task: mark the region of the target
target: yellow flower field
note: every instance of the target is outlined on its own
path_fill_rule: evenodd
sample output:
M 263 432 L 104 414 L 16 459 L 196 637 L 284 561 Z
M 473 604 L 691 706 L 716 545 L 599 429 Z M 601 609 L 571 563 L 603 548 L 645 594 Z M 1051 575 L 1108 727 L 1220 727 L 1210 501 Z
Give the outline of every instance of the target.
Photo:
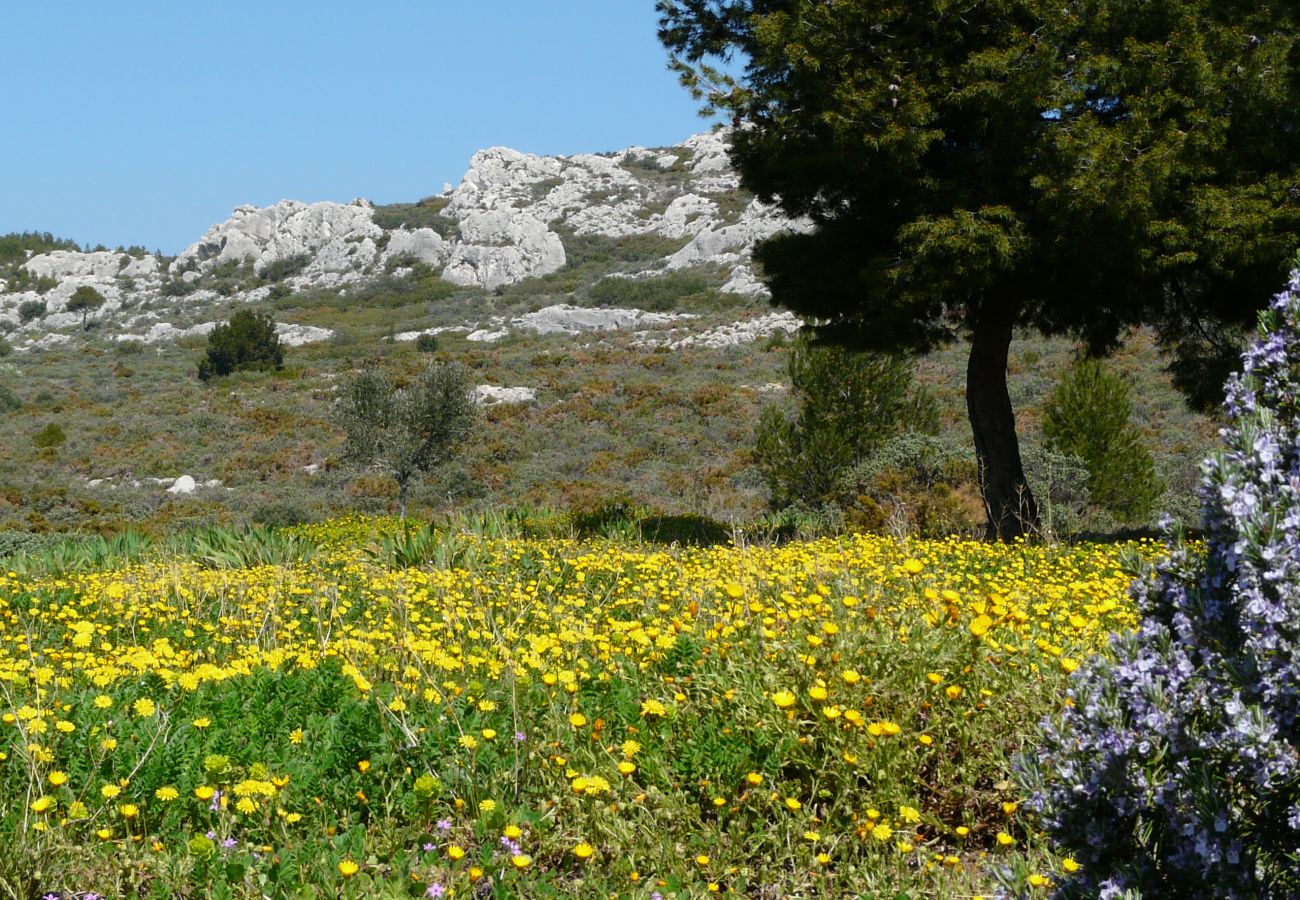
M 179 896 L 293 895 L 305 885 L 331 884 L 357 895 L 463 895 L 487 886 L 498 895 L 692 896 L 713 891 L 819 891 L 835 897 L 889 890 L 936 896 L 991 890 L 996 865 L 1046 884 L 1063 864 L 1040 851 L 1007 780 L 1010 757 L 1031 740 L 1037 720 L 1062 704 L 1068 674 L 1134 621 L 1121 555 L 1153 555 L 1154 545 L 1041 547 L 862 536 L 772 547 L 686 549 L 455 535 L 453 563 L 393 569 L 367 550 L 396 523 L 356 518 L 295 530 L 312 552 L 289 564 L 226 568 L 160 553 L 89 573 L 0 572 L 0 840 L 22 850 L 0 866 L 0 884 L 21 891 Z

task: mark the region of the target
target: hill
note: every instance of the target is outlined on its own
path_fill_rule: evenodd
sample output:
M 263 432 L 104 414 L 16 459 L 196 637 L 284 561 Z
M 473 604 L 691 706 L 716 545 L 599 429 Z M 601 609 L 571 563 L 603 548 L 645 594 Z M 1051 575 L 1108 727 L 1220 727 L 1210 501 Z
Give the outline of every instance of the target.
M 393 498 L 387 481 L 334 467 L 340 436 L 328 421 L 336 380 L 375 356 L 408 373 L 423 363 L 433 335 L 437 357 L 461 361 L 474 370 L 487 419 L 462 464 L 415 498 L 422 506 L 529 503 L 587 509 L 627 502 L 669 513 L 694 512 L 731 522 L 753 522 L 765 509 L 765 492 L 750 458 L 754 423 L 764 403 L 787 402 L 786 340 L 801 323 L 770 306 L 748 256 L 755 242 L 781 228 L 799 228 L 742 191 L 725 158 L 725 135 L 712 132 L 673 147 L 542 158 L 498 147 L 475 154 L 460 185 L 414 203 L 388 205 L 284 202 L 265 208 L 242 206 L 173 259 L 139 250 L 86 252 L 54 244 L 28 247 L 4 269 L 0 323 L 14 352 L 0 363 L 7 451 L 0 457 L 0 528 L 56 530 L 243 520 L 291 522 L 348 510 L 385 511 Z M 1172 491 L 1166 505 L 1187 507 L 1186 489 L 1213 433 L 1212 423 L 1184 411 L 1148 335 L 1137 333 L 1116 362 L 1137 382 L 1138 415 Z M 240 375 L 206 386 L 193 376 L 207 330 L 245 304 L 272 314 L 290 350 L 285 371 L 272 375 Z M 1027 336 L 1013 348 L 1012 388 L 1026 445 L 1037 445 L 1040 402 L 1069 359 L 1070 345 Z M 952 444 L 967 445 L 960 353 L 954 349 L 922 360 L 921 377 L 936 393 Z M 107 299 L 85 318 L 65 308 L 73 291 L 88 284 Z M 53 426 L 66 440 L 36 440 Z

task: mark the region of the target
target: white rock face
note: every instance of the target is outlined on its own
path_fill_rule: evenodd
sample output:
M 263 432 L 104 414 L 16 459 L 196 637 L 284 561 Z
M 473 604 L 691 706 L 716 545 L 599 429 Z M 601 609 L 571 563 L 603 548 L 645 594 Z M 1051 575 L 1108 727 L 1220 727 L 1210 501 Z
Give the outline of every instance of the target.
M 781 215 L 777 209 L 754 199 L 744 211 L 739 221 L 732 225 L 702 230 L 683 248 L 668 258 L 665 266 L 671 271 L 711 263 L 739 263 L 747 260 L 756 243 L 781 231 L 788 230 L 800 232 L 810 230 L 813 223 L 804 220 L 792 222 Z
M 500 404 L 519 404 L 535 402 L 537 397 L 534 389 L 526 387 L 503 387 L 488 385 L 480 385 L 475 388 L 475 400 L 479 405 L 488 406 Z
M 115 341 L 132 341 L 148 344 L 166 341 L 172 342 L 186 337 L 209 334 L 216 326 L 218 322 L 208 322 L 182 328 L 167 322 L 153 324 L 146 332 L 113 335 Z M 335 335 L 333 331 L 325 328 L 287 323 L 276 323 L 276 332 L 282 344 L 293 347 L 327 340 Z
M 356 200 L 349 204 L 322 202 L 309 204 L 291 200 L 285 200 L 268 207 L 241 206 L 224 222 L 213 226 L 196 242 L 178 256 L 173 266 L 180 269 L 196 266 L 205 270 L 229 261 L 242 262 L 249 259 L 258 270 L 271 263 L 301 254 L 310 255 L 309 271 L 330 272 L 352 271 L 373 262 L 376 254 L 375 242 L 384 233 L 372 220 L 373 209 L 367 201 Z
M 665 347 L 676 350 L 691 348 L 719 349 L 746 344 L 780 333 L 790 336 L 798 333 L 804 322 L 791 312 L 776 312 L 721 326 L 680 338 L 675 336 L 659 337 L 648 335 L 638 335 L 636 343 L 646 348 Z
M 674 314 L 650 312 L 637 309 L 615 308 L 590 308 L 559 304 L 517 317 L 507 322 L 499 321 L 466 335 L 468 341 L 491 342 L 504 338 L 514 329 L 541 335 L 556 334 L 576 335 L 586 332 L 596 332 L 662 326 L 695 318 L 693 314 Z
M 565 265 L 565 251 L 559 236 L 549 230 L 544 222 L 525 212 L 506 209 L 471 211 L 460 222 L 460 231 L 463 242 L 455 245 L 442 275 L 445 280 L 461 285 L 477 285 L 489 290 L 530 277 L 544 275 L 558 270 Z
M 197 484 L 194 478 L 188 475 L 182 475 L 176 479 L 172 485 L 167 490 L 168 493 L 175 494 L 182 494 L 187 495 L 193 493 L 197 488 Z
M 669 149 L 633 147 L 615 153 L 541 157 L 498 146 L 475 154 L 460 184 L 444 189 L 446 227 L 385 230 L 374 222 L 374 207 L 366 200 L 343 203 L 284 200 L 267 207 L 241 206 L 180 254 L 167 274 L 153 255 L 138 259 L 119 252 L 56 251 L 35 256 L 25 264 L 29 274 L 59 282 L 44 295 L 0 291 L 0 320 L 19 328 L 20 337 L 80 326 L 82 317 L 65 313 L 67 298 L 83 283 L 94 286 L 107 298 L 103 308 L 89 315 L 97 319 L 128 321 L 126 310 L 166 306 L 192 310 L 218 299 L 206 289 L 181 297 L 161 293 L 166 280 L 194 283 L 223 263 L 249 261 L 255 270 L 303 254 L 307 265 L 287 282 L 290 289 L 341 288 L 377 277 L 397 259 L 414 258 L 438 271 L 453 284 L 490 290 L 561 270 L 569 260 L 560 234 L 618 239 L 652 235 L 679 242 L 680 249 L 660 260 L 646 263 L 647 275 L 705 265 L 732 269 L 722 290 L 755 298 L 767 293 L 748 264 L 754 243 L 785 229 L 807 229 L 809 222 L 789 222 L 774 208 L 755 202 L 740 206 L 739 182 L 729 163 L 725 130 L 696 135 Z M 498 339 L 519 324 L 487 321 L 471 328 L 472 340 Z M 25 325 L 18 322 L 18 305 L 34 298 L 46 301 L 49 314 Z M 122 336 L 153 342 L 196 332 L 159 323 L 145 335 Z M 234 301 L 261 301 L 272 289 L 264 285 L 239 292 Z M 322 339 L 317 332 L 295 331 L 286 334 L 288 343 Z M 579 330 L 598 330 L 604 326 L 573 325 Z

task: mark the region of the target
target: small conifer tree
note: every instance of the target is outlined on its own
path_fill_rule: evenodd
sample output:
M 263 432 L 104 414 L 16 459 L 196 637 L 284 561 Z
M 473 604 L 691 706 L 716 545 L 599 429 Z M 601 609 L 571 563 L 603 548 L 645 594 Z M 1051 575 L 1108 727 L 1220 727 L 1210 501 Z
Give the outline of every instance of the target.
M 206 357 L 199 362 L 197 375 L 202 380 L 228 375 L 237 370 L 269 371 L 283 369 L 284 351 L 276 331 L 276 325 L 268 315 L 242 308 L 233 314 L 228 323 L 218 324 L 209 334 Z
M 1131 387 L 1124 378 L 1108 369 L 1101 360 L 1080 356 L 1048 397 L 1043 424 L 1044 435 L 1049 449 L 1081 459 L 1088 469 L 1088 489 L 1091 501 L 1126 523 L 1141 524 L 1147 522 L 1165 488 L 1156 474 L 1153 458 L 1143 443 L 1140 431 L 1132 422 Z

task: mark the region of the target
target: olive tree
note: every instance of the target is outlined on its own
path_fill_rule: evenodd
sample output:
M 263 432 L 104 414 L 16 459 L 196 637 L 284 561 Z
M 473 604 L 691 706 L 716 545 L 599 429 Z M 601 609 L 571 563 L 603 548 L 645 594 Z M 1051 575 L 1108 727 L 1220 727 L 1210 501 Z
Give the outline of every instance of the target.
M 392 476 L 397 485 L 400 517 L 405 518 L 410 485 L 417 476 L 425 475 L 452 459 L 470 435 L 477 417 L 473 386 L 465 369 L 457 364 L 429 364 L 410 384 L 399 384 L 378 368 L 369 367 L 345 383 L 335 418 L 347 434 L 343 459 L 354 464 L 371 466 Z

